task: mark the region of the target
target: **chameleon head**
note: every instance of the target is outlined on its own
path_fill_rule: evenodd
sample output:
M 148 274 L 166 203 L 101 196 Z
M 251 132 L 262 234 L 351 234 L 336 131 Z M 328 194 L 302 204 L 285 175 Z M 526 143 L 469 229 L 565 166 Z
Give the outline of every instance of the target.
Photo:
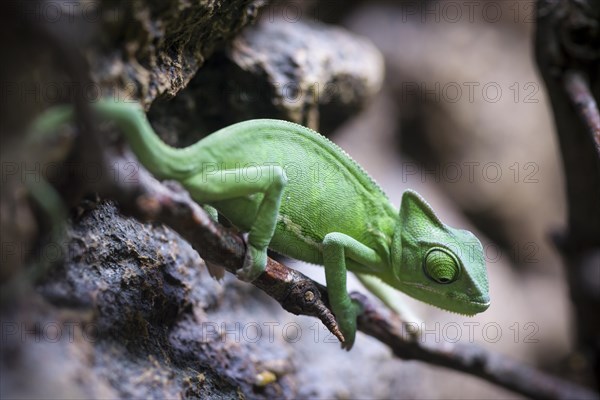
M 415 298 L 448 311 L 468 315 L 473 315 L 486 310 L 490 304 L 486 266 L 481 243 L 471 232 L 452 228 L 443 224 L 423 198 L 414 191 L 406 191 L 403 195 L 399 218 L 392 242 L 392 256 L 393 276 L 386 278 L 387 283 Z

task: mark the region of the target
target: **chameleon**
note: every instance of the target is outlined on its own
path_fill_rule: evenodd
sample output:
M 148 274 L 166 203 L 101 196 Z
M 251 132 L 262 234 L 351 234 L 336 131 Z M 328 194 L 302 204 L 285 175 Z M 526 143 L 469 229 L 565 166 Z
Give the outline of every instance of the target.
M 398 291 L 444 310 L 470 316 L 485 311 L 490 305 L 487 271 L 481 243 L 473 233 L 445 225 L 425 200 L 414 190 L 405 190 L 397 210 L 381 188 L 362 167 L 337 145 L 313 130 L 292 122 L 270 119 L 247 120 L 225 127 L 184 148 L 170 147 L 155 133 L 141 106 L 136 103 L 102 99 L 91 104 L 93 109 L 102 119 L 114 121 L 141 164 L 157 178 L 178 181 L 197 203 L 211 207 L 244 233 L 246 252 L 243 266 L 236 272 L 239 279 L 251 282 L 266 269 L 267 249 L 301 261 L 323 265 L 331 308 L 344 338 L 341 347 L 350 350 L 355 340 L 360 306 L 347 293 L 347 271 L 354 273 L 367 289 L 394 311 L 392 295 Z M 61 104 L 46 111 L 33 123 L 33 131 L 40 135 L 74 119 L 73 107 Z

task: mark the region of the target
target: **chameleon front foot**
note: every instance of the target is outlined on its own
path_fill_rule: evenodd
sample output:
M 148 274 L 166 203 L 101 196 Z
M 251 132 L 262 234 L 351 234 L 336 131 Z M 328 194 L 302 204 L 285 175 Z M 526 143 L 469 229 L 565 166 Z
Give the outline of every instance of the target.
M 343 311 L 339 313 L 339 318 L 336 314 L 336 319 L 339 325 L 341 331 L 344 337 L 345 341 L 341 343 L 341 348 L 349 351 L 353 346 L 355 340 L 357 328 L 357 319 L 358 315 L 362 313 L 362 309 L 359 303 L 352 299 L 350 306 Z
M 244 263 L 242 267 L 236 271 L 236 276 L 240 279 L 246 282 L 252 282 L 262 274 L 266 270 L 267 256 L 266 249 L 260 250 L 249 244 L 247 239 L 248 235 L 244 233 L 244 240 L 246 244 L 246 253 L 244 259 Z

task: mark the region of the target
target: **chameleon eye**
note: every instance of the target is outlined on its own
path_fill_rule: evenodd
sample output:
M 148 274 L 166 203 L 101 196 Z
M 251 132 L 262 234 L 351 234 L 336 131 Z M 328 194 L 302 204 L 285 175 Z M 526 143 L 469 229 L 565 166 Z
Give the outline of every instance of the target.
M 442 284 L 447 284 L 455 281 L 458 277 L 460 271 L 460 267 L 455 257 L 446 250 L 438 248 L 435 248 L 428 251 L 424 260 L 424 267 L 426 275 L 436 282 Z

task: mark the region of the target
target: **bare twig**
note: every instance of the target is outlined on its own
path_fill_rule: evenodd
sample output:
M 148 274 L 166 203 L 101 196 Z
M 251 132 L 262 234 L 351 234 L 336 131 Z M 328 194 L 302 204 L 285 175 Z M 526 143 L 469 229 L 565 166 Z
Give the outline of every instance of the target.
M 564 80 L 565 89 L 571 102 L 579 114 L 580 118 L 585 124 L 595 143 L 599 159 L 600 157 L 600 114 L 597 103 L 593 96 L 589 87 L 589 83 L 585 80 L 581 72 L 576 70 L 565 71 Z

